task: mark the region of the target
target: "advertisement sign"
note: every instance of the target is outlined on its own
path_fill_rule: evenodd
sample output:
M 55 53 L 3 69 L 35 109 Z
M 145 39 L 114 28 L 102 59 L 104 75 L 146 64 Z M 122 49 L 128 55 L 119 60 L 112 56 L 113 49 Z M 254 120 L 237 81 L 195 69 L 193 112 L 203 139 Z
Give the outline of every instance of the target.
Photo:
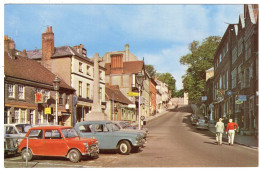
M 51 109 L 52 108 L 44 108 L 44 112 L 47 116 L 47 114 L 52 114 Z
M 247 101 L 246 95 L 238 95 L 238 101 Z
M 139 96 L 139 93 L 135 92 L 128 92 L 127 95 L 130 96 Z
M 201 99 L 202 101 L 206 101 L 207 100 L 207 96 L 202 96 Z

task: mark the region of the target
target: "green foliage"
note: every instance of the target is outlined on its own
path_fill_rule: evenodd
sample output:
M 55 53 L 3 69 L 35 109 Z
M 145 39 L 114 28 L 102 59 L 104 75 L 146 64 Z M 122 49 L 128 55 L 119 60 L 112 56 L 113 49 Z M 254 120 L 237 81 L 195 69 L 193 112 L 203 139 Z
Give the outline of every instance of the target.
M 179 90 L 175 91 L 174 95 L 172 96 L 175 97 L 184 97 L 184 89 Z
M 160 73 L 162 74 L 158 73 L 157 76 L 158 76 L 158 80 L 159 80 L 167 84 L 168 86 L 168 88 L 170 92 L 172 97 L 173 97 L 173 94 L 174 96 L 176 90 L 175 85 L 176 81 L 173 76 L 169 73 L 168 72 L 166 73 Z
M 155 70 L 153 65 L 145 65 L 145 69 L 146 71 L 151 77 L 152 78 L 154 79 L 156 75 L 156 70 Z
M 193 102 L 198 102 L 203 94 L 206 76 L 206 75 L 205 71 L 212 67 L 213 67 L 213 63 L 215 52 L 221 40 L 221 37 L 215 36 L 210 36 L 203 40 L 201 44 L 197 41 L 193 41 L 189 46 L 190 53 L 185 55 L 181 57 L 180 62 L 181 64 L 189 66 L 188 67 L 188 68 L 185 75 L 182 77 L 183 79 L 184 92 L 188 92 L 189 94 L 189 99 Z

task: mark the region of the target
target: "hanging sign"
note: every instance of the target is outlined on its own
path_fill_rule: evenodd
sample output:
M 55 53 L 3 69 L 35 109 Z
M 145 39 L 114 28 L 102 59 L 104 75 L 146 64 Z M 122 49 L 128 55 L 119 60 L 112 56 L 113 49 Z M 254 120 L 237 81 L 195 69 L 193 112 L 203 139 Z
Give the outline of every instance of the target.
M 139 93 L 137 92 L 128 92 L 127 95 L 130 96 L 139 96 Z
M 43 97 L 42 93 L 39 92 L 35 94 L 35 103 L 43 103 Z

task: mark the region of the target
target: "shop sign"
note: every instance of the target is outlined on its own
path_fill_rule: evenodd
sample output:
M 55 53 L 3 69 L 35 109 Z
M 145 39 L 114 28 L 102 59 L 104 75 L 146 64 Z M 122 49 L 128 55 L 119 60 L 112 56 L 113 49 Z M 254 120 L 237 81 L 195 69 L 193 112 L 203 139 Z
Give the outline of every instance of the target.
M 242 104 L 244 102 L 242 101 L 236 100 L 235 103 L 238 104 Z
M 202 96 L 201 99 L 202 101 L 206 101 L 207 100 L 207 96 Z
M 239 95 L 238 97 L 238 101 L 247 101 L 246 95 Z
M 139 93 L 137 92 L 128 92 L 127 95 L 130 96 L 139 96 Z
M 52 108 L 46 108 L 45 107 L 44 112 L 47 116 L 47 114 L 52 114 L 51 109 Z

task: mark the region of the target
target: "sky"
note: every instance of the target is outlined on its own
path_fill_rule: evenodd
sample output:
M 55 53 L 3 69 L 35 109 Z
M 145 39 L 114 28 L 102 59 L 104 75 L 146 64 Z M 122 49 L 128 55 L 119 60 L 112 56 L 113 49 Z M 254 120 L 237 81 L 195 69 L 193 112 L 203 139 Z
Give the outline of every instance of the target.
M 53 4 L 16 4 L 4 3 L 4 34 L 12 38 L 16 44 L 16 49 L 21 50 L 25 49 L 28 50 L 41 49 L 41 34 L 45 31 L 47 26 L 52 26 L 54 32 L 55 42 L 55 47 L 67 45 L 71 46 L 83 44 L 87 50 L 87 56 L 92 58 L 95 53 L 99 53 L 99 56 L 103 56 L 107 52 L 124 50 L 125 44 L 128 43 L 130 51 L 141 60 L 144 58 L 146 65 L 153 65 L 155 69 L 158 73 L 171 73 L 176 80 L 176 87 L 178 90 L 182 89 L 182 75 L 185 74 L 187 67 L 180 64 L 180 58 L 190 52 L 188 49 L 190 43 L 195 40 L 202 42 L 207 36 L 220 36 L 222 37 L 229 23 L 238 23 L 239 14 L 243 12 L 243 5 L 231 4 L 232 5 L 222 4 L 213 5 L 191 4 L 120 4 L 116 3 L 110 4 L 72 4 L 73 2 L 69 4 L 63 4 L 59 3 Z

